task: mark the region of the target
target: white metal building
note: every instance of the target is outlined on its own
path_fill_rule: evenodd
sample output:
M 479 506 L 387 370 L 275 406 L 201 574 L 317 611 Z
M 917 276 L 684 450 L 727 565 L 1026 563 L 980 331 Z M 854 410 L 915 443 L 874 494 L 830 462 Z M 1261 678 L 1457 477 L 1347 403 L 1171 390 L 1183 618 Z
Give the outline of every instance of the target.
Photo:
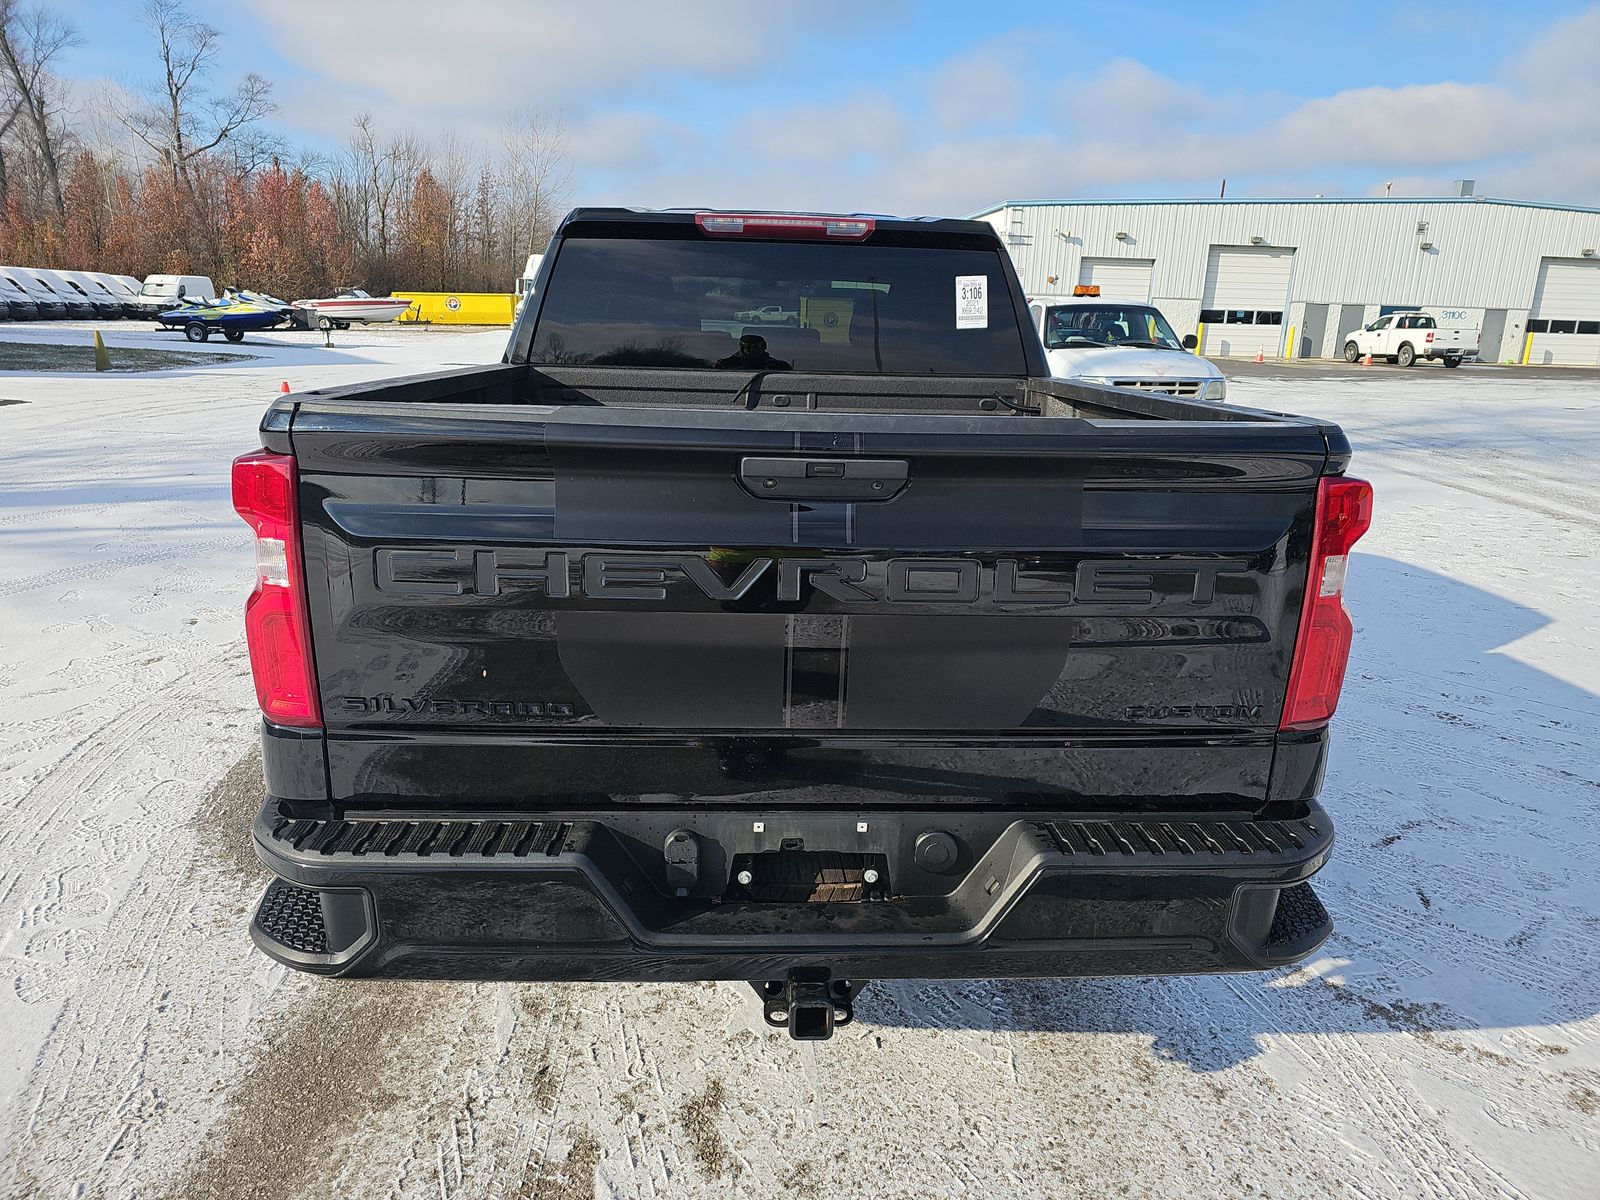
M 1108 201 L 1010 201 L 974 215 L 993 224 L 1006 242 L 1029 296 L 1070 294 L 1075 284 L 1097 284 L 1103 296 L 1156 302 L 1179 333 L 1196 332 L 1207 356 L 1338 357 L 1349 332 L 1397 308 L 1421 308 L 1443 321 L 1480 328 L 1480 359 L 1533 364 L 1600 364 L 1600 210 L 1471 196 L 1472 181 L 1462 181 L 1459 196 L 1434 199 L 1346 198 Z

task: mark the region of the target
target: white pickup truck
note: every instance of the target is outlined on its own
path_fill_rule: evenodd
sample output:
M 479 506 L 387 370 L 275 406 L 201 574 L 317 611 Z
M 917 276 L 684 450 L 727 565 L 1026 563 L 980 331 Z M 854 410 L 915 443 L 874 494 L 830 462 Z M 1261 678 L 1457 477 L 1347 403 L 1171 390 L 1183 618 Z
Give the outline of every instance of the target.
M 1457 367 L 1466 358 L 1475 357 L 1479 350 L 1477 329 L 1468 327 L 1441 327 L 1432 315 L 1420 312 L 1397 312 L 1381 317 L 1364 328 L 1349 335 L 1343 348 L 1344 359 L 1353 364 L 1369 354 L 1375 359 L 1382 358 L 1392 364 L 1409 367 L 1419 358 L 1442 359 L 1446 367 Z
M 1095 295 L 1029 298 L 1030 316 L 1043 341 L 1052 377 L 1218 402 L 1226 398 L 1226 380 L 1221 370 L 1212 362 L 1193 353 L 1196 342 L 1193 334 L 1180 340 L 1161 312 L 1150 304 L 1099 299 Z

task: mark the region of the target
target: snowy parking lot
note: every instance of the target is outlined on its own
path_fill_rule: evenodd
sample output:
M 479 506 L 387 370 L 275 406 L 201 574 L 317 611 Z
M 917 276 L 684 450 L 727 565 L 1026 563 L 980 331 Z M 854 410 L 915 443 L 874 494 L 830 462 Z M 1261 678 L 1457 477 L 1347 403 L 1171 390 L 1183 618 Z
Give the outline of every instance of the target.
M 1376 522 L 1352 561 L 1350 598 L 1358 633 L 1323 797 L 1340 837 L 1317 886 L 1338 927 L 1330 943 L 1299 968 L 1264 975 L 1144 980 L 875 983 L 834 1041 L 807 1045 L 767 1031 L 747 987 L 336 982 L 288 972 L 253 950 L 245 926 L 264 879 L 249 848 L 248 823 L 261 797 L 256 713 L 239 619 L 251 576 L 249 535 L 228 504 L 228 461 L 258 444 L 254 427 L 283 380 L 296 390 L 498 359 L 505 333 L 383 328 L 334 334 L 251 335 L 241 360 L 146 374 L 0 374 L 0 1195 L 16 1197 L 290 1197 L 979 1196 L 1594 1198 L 1600 1180 L 1600 374 L 1475 367 L 1243 366 L 1229 386 L 1232 401 L 1328 417 L 1342 423 L 1378 496 Z M 109 346 L 182 347 L 181 339 L 109 322 Z M 88 341 L 90 325 L 7 328 L 5 339 Z

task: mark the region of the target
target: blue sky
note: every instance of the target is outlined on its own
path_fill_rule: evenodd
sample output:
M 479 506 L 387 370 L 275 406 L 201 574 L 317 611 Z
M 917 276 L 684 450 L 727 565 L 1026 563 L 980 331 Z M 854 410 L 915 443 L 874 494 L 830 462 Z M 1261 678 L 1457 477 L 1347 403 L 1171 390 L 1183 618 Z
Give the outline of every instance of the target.
M 368 109 L 386 130 L 495 146 L 511 112 L 536 106 L 563 114 L 570 136 L 575 200 L 659 205 L 705 203 L 958 213 L 1011 197 L 1209 195 L 1227 175 L 1230 194 L 1369 194 L 1392 182 L 1397 195 L 1437 193 L 1454 176 L 1474 175 L 1489 194 L 1600 205 L 1600 6 L 1580 4 L 1162 4 L 884 2 L 849 6 L 704 6 L 625 0 L 583 6 L 568 0 L 342 0 L 198 6 L 224 33 L 219 84 L 253 69 L 276 83 L 277 125 L 294 143 L 325 151 L 338 147 L 355 113 Z M 153 55 L 132 3 L 55 0 L 85 37 L 62 65 L 84 94 L 149 74 Z

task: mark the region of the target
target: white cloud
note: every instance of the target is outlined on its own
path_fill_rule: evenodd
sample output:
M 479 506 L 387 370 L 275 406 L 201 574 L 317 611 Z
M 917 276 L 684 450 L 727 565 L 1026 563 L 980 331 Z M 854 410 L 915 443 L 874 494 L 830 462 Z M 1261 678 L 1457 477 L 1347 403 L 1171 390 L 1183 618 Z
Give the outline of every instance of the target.
M 704 137 L 697 131 L 652 112 L 629 109 L 592 112 L 576 120 L 567 130 L 567 140 L 575 166 L 579 169 L 638 172 L 665 169 L 688 158 L 704 155 L 709 148 Z
M 1142 136 L 1165 129 L 1176 129 L 1202 121 L 1213 121 L 1229 116 L 1235 104 L 1228 98 L 1211 95 L 1199 88 L 1165 77 L 1136 60 L 1118 57 L 1089 75 L 1073 74 L 1052 89 L 1050 110 L 1064 131 L 1080 132 L 1092 137 Z
M 887 96 L 877 92 L 861 91 L 829 103 L 810 103 L 753 109 L 733 119 L 727 137 L 719 142 L 719 151 L 737 161 L 741 159 L 792 165 L 849 167 L 862 155 L 877 161 L 895 155 L 911 134 L 906 113 Z
M 962 55 L 948 60 L 932 71 L 926 87 L 928 110 L 941 131 L 958 135 L 985 128 L 1004 127 L 1015 122 L 1023 108 L 1024 79 L 1032 73 L 1035 51 L 1041 39 L 1030 31 L 1021 31 L 990 41 Z
M 256 5 L 252 12 L 285 58 L 320 76 L 336 101 L 350 95 L 400 112 L 425 125 L 429 115 L 442 120 L 528 106 L 576 106 L 591 99 L 648 95 L 670 80 L 742 79 L 772 67 L 815 19 L 811 10 L 796 5 L 704 6 L 648 0 L 609 0 L 599 5 L 557 0 L 474 0 L 469 6 L 426 0 L 339 0 L 333 3 Z

